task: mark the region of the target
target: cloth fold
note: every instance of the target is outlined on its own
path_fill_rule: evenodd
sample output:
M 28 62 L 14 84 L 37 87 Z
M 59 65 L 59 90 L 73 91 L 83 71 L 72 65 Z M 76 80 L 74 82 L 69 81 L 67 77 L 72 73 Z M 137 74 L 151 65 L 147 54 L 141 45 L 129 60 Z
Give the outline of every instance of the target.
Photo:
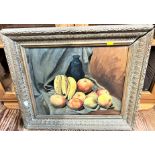
M 27 48 L 26 51 L 27 59 L 29 67 L 29 69 L 32 81 L 33 90 L 36 101 L 37 106 L 36 104 L 38 114 L 74 114 L 81 113 L 81 111 L 79 112 L 70 109 L 66 106 L 65 108 L 57 109 L 52 106 L 51 105 L 49 100 L 51 93 L 52 95 L 53 86 L 52 84 L 54 79 L 56 75 L 62 74 L 66 74 L 66 72 L 70 64 L 70 63 L 73 59 L 73 55 L 79 55 L 82 63 L 83 69 L 85 73 L 88 73 L 88 69 L 89 59 L 92 53 L 92 48 L 86 47 L 78 47 L 76 48 Z M 88 113 L 88 111 L 84 111 L 83 113 Z

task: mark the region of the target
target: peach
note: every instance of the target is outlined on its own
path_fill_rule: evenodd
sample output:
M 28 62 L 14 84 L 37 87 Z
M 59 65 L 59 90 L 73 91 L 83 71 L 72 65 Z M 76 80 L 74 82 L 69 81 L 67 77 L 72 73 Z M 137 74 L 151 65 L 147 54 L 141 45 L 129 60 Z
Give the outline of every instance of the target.
M 74 96 L 73 97 L 73 98 L 77 98 L 83 101 L 85 100 L 86 96 L 83 92 L 76 92 Z
M 64 96 L 60 95 L 52 95 L 50 98 L 50 100 L 51 104 L 55 107 L 61 108 L 65 106 L 66 104 L 66 100 Z
M 82 78 L 84 79 L 80 79 L 77 83 L 78 90 L 82 92 L 87 93 L 91 91 L 94 85 L 92 81 L 86 78 Z
M 77 98 L 73 98 L 69 101 L 68 105 L 71 109 L 76 110 L 80 110 L 83 106 L 83 101 Z
M 106 93 L 103 94 L 98 97 L 98 104 L 103 107 L 108 107 L 112 105 L 112 99 L 111 95 L 110 95 Z
M 106 93 L 107 94 L 109 94 L 109 91 L 105 89 L 98 89 L 96 92 L 98 96 L 99 96 Z

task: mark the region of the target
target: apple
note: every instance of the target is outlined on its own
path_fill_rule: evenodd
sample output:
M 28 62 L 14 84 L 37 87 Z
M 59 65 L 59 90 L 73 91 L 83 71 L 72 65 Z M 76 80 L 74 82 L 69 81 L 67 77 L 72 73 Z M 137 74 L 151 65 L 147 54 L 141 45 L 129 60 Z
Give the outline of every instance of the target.
M 110 95 L 106 93 L 103 94 L 98 97 L 98 104 L 103 107 L 108 107 L 112 105 L 112 99 L 111 95 Z
M 73 97 L 73 98 L 77 98 L 83 101 L 85 100 L 86 96 L 83 92 L 76 92 L 74 96 Z
M 96 92 L 98 96 L 99 96 L 106 93 L 106 94 L 110 94 L 108 90 L 104 89 L 98 89 Z
M 80 79 L 77 83 L 77 86 L 78 90 L 82 92 L 87 93 L 91 91 L 94 85 L 92 81 L 86 78 L 84 78 Z
M 50 100 L 51 104 L 55 107 L 61 108 L 65 106 L 66 104 L 66 100 L 64 96 L 60 95 L 52 95 L 50 98 Z
M 76 110 L 80 110 L 83 106 L 83 101 L 77 98 L 72 98 L 68 103 L 68 105 L 71 109 Z
M 89 97 L 93 97 L 96 101 L 98 97 L 98 96 L 96 92 L 92 92 L 88 94 L 87 97 L 88 98 Z
M 89 108 L 96 108 L 97 106 L 97 101 L 93 96 L 91 97 L 92 96 L 88 97 L 84 100 L 84 106 L 88 107 Z

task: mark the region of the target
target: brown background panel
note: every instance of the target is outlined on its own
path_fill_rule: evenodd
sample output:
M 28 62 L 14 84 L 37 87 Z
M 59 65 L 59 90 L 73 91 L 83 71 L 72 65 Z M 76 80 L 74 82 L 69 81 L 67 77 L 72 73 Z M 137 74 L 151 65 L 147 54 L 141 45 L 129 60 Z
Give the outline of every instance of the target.
M 128 47 L 98 47 L 93 49 L 93 54 L 91 58 L 90 65 L 90 71 L 93 77 L 94 78 L 103 86 L 110 91 L 111 94 L 116 97 L 120 99 L 122 99 L 125 74 L 127 61 Z

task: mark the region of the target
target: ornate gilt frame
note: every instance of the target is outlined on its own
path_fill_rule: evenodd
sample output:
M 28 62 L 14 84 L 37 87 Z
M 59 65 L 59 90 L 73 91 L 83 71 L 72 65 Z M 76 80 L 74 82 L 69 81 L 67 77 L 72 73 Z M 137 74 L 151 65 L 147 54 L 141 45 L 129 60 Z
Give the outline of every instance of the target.
M 138 106 L 145 75 L 147 65 L 150 51 L 151 43 L 153 36 L 153 25 L 107 25 L 103 26 L 74 27 L 44 28 L 32 28 L 10 29 L 5 29 L 1 30 L 1 37 L 4 44 L 4 48 L 10 69 L 11 75 L 16 88 L 16 91 L 22 113 L 22 117 L 24 122 L 24 126 L 29 129 L 61 130 L 132 130 L 134 127 L 136 113 Z M 120 115 L 79 115 L 67 115 L 63 116 L 59 115 L 49 116 L 41 116 L 36 115 L 35 110 L 35 102 L 32 90 L 31 82 L 27 64 L 25 57 L 25 48 L 30 47 L 49 47 L 72 46 L 109 46 L 109 41 L 111 46 L 128 46 L 129 48 L 125 82 L 122 102 L 124 103 Z

